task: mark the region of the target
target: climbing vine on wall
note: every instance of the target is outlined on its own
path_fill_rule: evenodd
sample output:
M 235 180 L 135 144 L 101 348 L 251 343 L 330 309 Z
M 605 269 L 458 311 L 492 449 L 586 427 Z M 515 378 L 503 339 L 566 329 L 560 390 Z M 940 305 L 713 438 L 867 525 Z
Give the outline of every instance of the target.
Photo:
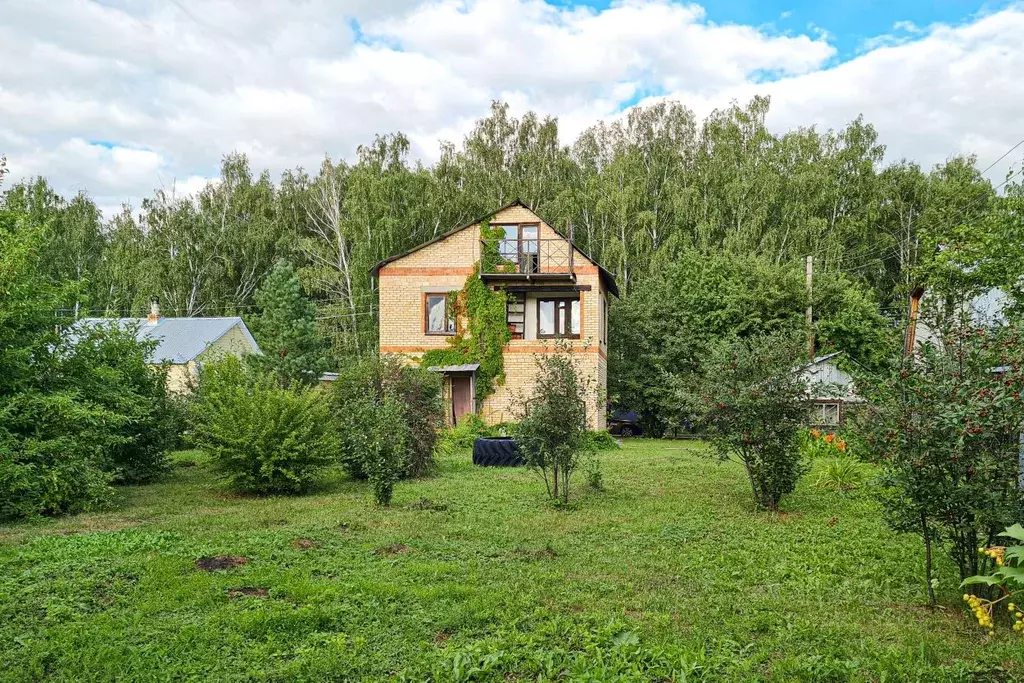
M 479 276 L 480 272 L 499 272 L 510 265 L 500 254 L 499 242 L 503 235 L 502 230 L 485 223 L 481 225 L 482 242 L 481 259 L 461 290 L 450 294 L 448 304 L 456 319 L 456 334 L 448 339 L 449 348 L 431 350 L 424 353 L 421 362 L 423 367 L 480 363 L 476 375 L 476 397 L 480 401 L 492 394 L 497 386 L 503 383 L 505 378 L 503 350 L 511 339 L 506 316 L 507 292 L 491 290 Z

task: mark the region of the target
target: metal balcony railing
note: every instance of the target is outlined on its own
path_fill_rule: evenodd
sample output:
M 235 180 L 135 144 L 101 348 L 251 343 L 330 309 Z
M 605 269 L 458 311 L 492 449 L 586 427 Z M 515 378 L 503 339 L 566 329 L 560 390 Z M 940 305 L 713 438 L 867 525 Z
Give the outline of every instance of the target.
M 482 274 L 491 275 L 543 275 L 564 274 L 571 277 L 573 270 L 573 251 L 569 242 L 561 238 L 501 239 L 496 241 L 498 257 L 492 264 L 491 259 L 485 259 Z M 489 249 L 493 250 L 496 243 L 481 239 L 483 254 Z

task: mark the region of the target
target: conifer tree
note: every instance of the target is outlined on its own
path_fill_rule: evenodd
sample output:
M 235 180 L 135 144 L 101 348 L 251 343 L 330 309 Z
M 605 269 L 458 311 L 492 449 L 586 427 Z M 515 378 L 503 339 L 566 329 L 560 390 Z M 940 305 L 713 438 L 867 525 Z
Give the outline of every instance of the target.
M 259 343 L 265 355 L 252 357 L 254 363 L 275 373 L 282 384 L 294 382 L 309 384 L 315 383 L 326 367 L 323 345 L 317 331 L 315 306 L 304 293 L 296 270 L 288 261 L 280 260 L 256 292 L 255 299 L 262 312 L 255 326 Z

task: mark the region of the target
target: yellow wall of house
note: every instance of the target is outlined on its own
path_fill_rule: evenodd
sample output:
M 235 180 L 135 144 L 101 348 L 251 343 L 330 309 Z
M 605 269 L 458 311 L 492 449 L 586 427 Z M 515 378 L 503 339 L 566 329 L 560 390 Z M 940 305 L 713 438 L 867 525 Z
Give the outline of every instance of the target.
M 426 350 L 447 347 L 447 336 L 425 334 L 424 294 L 461 290 L 480 257 L 480 226 L 471 226 L 382 267 L 379 274 L 380 319 L 379 338 L 380 352 L 404 355 L 413 363 Z M 596 266 L 577 250 L 573 258 L 578 285 L 590 285 L 590 291 L 580 292 L 581 310 L 581 339 L 569 341 L 583 378 L 592 388 L 588 405 L 588 420 L 592 429 L 605 429 L 606 371 L 607 346 L 602 342 L 603 308 L 601 302 L 607 295 Z M 537 354 L 553 353 L 557 348 L 548 340 L 537 340 L 532 332 L 527 339 L 511 341 L 504 352 L 506 381 L 478 407 L 482 418 L 490 424 L 518 419 L 521 403 L 533 393 Z M 512 207 L 497 214 L 490 219 L 491 225 L 539 221 L 535 214 L 521 207 Z M 539 233 L 542 239 L 561 239 L 557 232 L 541 220 Z
M 236 325 L 221 337 L 209 346 L 194 360 L 184 364 L 172 364 L 168 366 L 167 388 L 169 393 L 187 393 L 193 389 L 198 373 L 198 362 L 212 362 L 228 355 L 234 355 L 241 358 L 252 352 L 252 348 L 240 327 Z

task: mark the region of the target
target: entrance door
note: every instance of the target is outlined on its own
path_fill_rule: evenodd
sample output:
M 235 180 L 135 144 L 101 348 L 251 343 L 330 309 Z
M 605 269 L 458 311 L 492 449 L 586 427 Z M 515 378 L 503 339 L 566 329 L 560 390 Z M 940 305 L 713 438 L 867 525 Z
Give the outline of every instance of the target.
M 451 380 L 453 411 L 453 415 L 455 422 L 464 414 L 473 412 L 472 382 L 470 376 L 452 376 Z

